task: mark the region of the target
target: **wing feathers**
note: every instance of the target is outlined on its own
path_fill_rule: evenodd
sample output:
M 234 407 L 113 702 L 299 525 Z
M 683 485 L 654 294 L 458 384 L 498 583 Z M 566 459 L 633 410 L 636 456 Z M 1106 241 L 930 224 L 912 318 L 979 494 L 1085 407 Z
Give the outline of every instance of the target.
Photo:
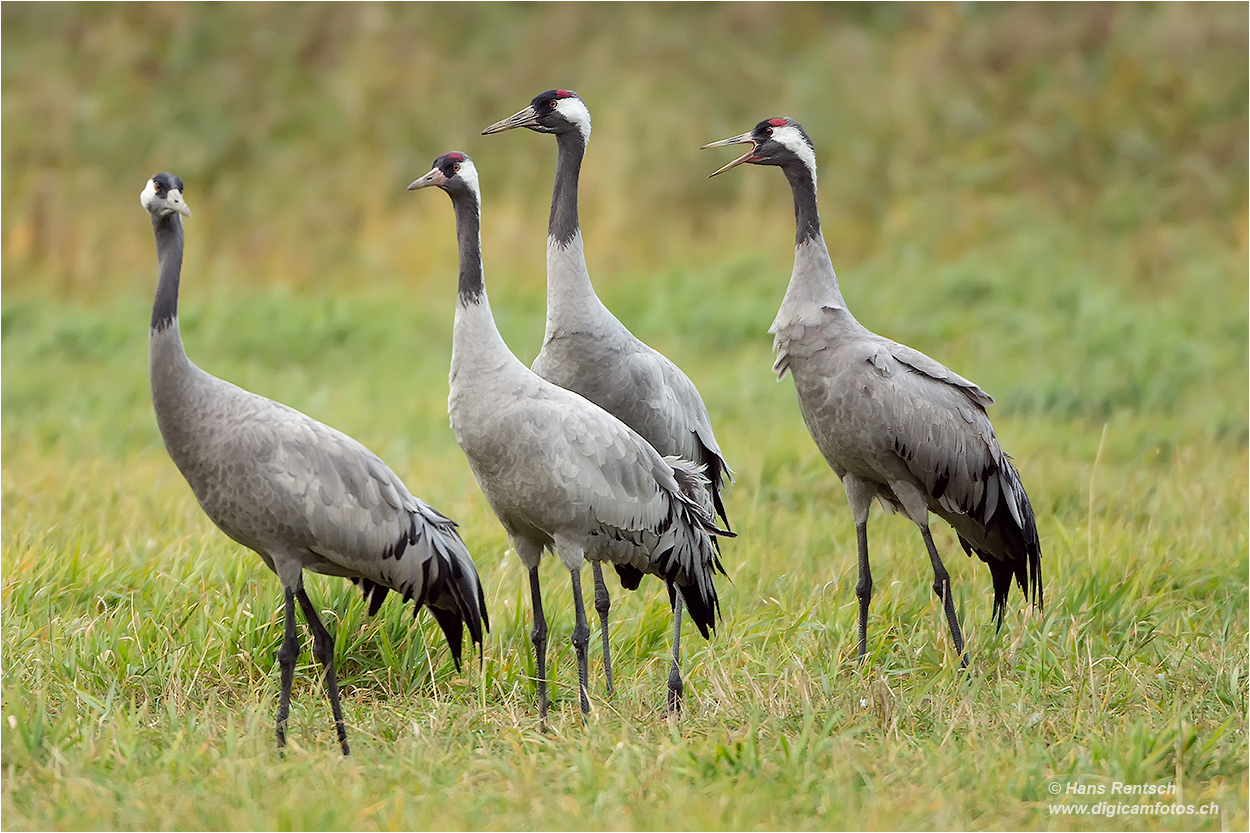
M 1041 607 L 1040 546 L 1032 510 L 1015 468 L 1004 454 L 984 409 L 994 401 L 977 386 L 914 349 L 878 337 L 867 359 L 880 374 L 881 383 L 875 387 L 894 451 L 931 499 L 930 508 L 953 525 L 965 550 L 976 554 L 992 568 L 995 591 L 994 617 L 1000 624 L 1013 576 L 1027 597 L 1032 593 L 1034 604 Z
M 358 582 L 369 604 L 369 615 L 376 614 L 390 589 L 433 610 L 459 664 L 459 641 L 450 637 L 452 619 L 467 627 L 474 642 L 480 645 L 487 613 L 477 571 L 451 520 L 415 497 L 385 463 L 356 440 L 285 406 L 270 402 L 273 407 L 248 422 L 248 430 L 255 435 L 269 434 L 273 440 L 251 439 L 251 448 L 272 448 L 272 453 L 253 456 L 241 464 L 253 470 L 254 494 L 236 495 L 236 501 L 263 505 L 289 544 L 306 554 L 304 567 L 316 571 L 347 576 Z

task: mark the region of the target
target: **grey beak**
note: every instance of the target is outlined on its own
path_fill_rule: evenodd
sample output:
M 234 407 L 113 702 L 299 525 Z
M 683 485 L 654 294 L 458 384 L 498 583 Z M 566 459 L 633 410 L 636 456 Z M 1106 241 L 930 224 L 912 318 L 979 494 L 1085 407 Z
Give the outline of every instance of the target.
M 411 183 L 406 189 L 410 191 L 432 186 L 441 185 L 447 180 L 442 171 L 437 168 L 434 168 L 425 175 Z
M 515 114 L 493 124 L 482 131 L 483 136 L 521 127 L 538 127 L 537 113 L 532 106 L 528 106 Z
M 715 176 L 739 165 L 753 160 L 756 147 L 750 132 L 706 144 L 701 149 L 727 146 L 735 144 L 752 143 L 752 148 L 748 152 L 710 174 L 709 178 Z
M 188 205 L 184 201 L 178 189 L 171 189 L 169 192 L 168 201 L 176 211 L 185 216 L 190 217 L 192 212 Z

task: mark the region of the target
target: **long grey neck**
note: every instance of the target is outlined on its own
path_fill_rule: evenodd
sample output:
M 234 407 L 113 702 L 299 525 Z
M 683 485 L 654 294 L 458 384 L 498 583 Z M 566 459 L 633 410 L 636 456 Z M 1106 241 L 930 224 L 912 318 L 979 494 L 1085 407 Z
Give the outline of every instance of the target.
M 574 332 L 597 332 L 601 335 L 624 328 L 597 297 L 589 277 L 578 220 L 578 176 L 585 148 L 585 144 L 580 132 L 557 134 L 558 154 L 547 245 L 547 315 L 544 344 L 558 336 Z
M 167 449 L 180 470 L 191 480 L 196 463 L 197 427 L 202 418 L 203 387 L 212 378 L 193 365 L 185 353 L 178 326 L 177 308 L 183 248 L 183 231 L 180 219 L 176 214 L 152 217 L 158 255 L 159 275 L 153 307 L 149 340 L 149 378 L 156 419 Z
M 181 221 L 176 212 L 162 215 L 153 215 L 151 219 L 157 248 L 159 275 L 150 325 L 153 333 L 160 333 L 176 322 L 181 268 L 183 255 L 184 237 Z
M 806 241 L 820 236 L 820 222 L 817 207 L 817 196 L 814 172 L 801 162 L 783 166 L 783 171 L 792 188 L 796 222 L 796 247 Z
M 490 370 L 506 364 L 514 364 L 523 367 L 507 347 L 494 321 L 484 284 L 480 234 L 480 211 L 477 198 L 470 193 L 459 192 L 451 195 L 455 212 L 459 253 L 459 288 L 453 332 L 452 359 L 452 375 L 456 375 L 459 369 L 473 367 Z
M 458 298 L 461 305 L 466 306 L 479 304 L 485 299 L 485 291 L 482 264 L 480 226 L 480 207 L 477 200 L 471 193 L 456 193 L 452 198 L 456 222 L 459 256 Z
M 780 322 L 798 306 L 814 305 L 818 307 L 844 310 L 847 322 L 855 320 L 846 309 L 837 278 L 820 227 L 814 174 L 806 165 L 796 163 L 782 167 L 791 186 L 794 200 L 796 224 L 795 265 L 778 320 Z
M 580 130 L 556 134 L 558 153 L 549 224 L 549 237 L 562 246 L 567 246 L 579 230 L 578 205 L 578 180 L 586 146 Z

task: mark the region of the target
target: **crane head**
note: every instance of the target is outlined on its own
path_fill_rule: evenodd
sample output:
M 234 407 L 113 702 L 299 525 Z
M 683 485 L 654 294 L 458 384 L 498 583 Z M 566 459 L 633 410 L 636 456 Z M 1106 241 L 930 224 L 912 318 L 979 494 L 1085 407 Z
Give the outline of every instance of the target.
M 746 143 L 751 143 L 752 148 L 740 157 L 727 164 L 708 176 L 715 176 L 744 163 L 784 166 L 798 162 L 807 167 L 814 176 L 816 167 L 814 147 L 809 137 L 799 124 L 788 116 L 763 120 L 750 132 L 704 145 L 702 149 Z
M 535 96 L 529 105 L 512 116 L 492 124 L 481 132 L 484 136 L 520 127 L 524 127 L 537 132 L 555 134 L 579 132 L 584 142 L 588 140 L 592 128 L 588 109 L 580 97 L 571 90 L 552 89 Z
M 156 175 L 150 178 L 141 194 L 141 205 L 154 216 L 166 216 L 176 213 L 186 216 L 191 216 L 191 210 L 182 197 L 183 181 L 175 175 L 165 172 Z
M 434 161 L 432 169 L 426 174 L 409 185 L 407 190 L 415 190 L 436 185 L 455 197 L 456 193 L 471 192 L 476 199 L 479 192 L 478 183 L 478 175 L 474 163 L 468 155 L 457 151 L 452 151 L 437 157 Z

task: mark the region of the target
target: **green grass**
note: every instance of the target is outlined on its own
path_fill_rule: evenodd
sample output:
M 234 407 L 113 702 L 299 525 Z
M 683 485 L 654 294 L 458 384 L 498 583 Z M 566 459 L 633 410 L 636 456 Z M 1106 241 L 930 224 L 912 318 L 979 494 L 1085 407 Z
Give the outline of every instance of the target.
M 1243 5 L 993 6 L 240 6 L 8 6 L 3 7 L 2 368 L 0 809 L 5 828 L 1240 829 L 1247 828 L 1248 563 L 1246 34 Z M 542 334 L 544 234 L 553 149 L 543 136 L 478 137 L 481 128 L 557 84 L 579 90 L 595 117 L 581 205 L 591 271 L 603 300 L 641 337 L 673 358 L 700 386 L 738 480 L 727 505 L 739 539 L 725 544 L 724 621 L 711 642 L 685 629 L 686 712 L 675 722 L 662 716 L 669 620 L 661 587 L 616 593 L 612 637 L 618 693 L 603 699 L 597 633 L 592 635 L 592 717 L 578 721 L 568 578 L 550 563 L 543 570 L 555 686 L 551 733 L 538 732 L 526 581 L 449 431 L 445 407 L 454 289 L 454 237 L 446 198 L 402 192 L 438 152 L 460 147 L 482 168 L 487 283 L 504 338 L 528 362 Z M 380 453 L 417 493 L 458 520 L 484 580 L 493 626 L 482 660 L 455 672 L 434 622 L 391 599 L 373 619 L 347 581 L 311 576 L 308 588 L 333 633 L 353 756 L 341 760 L 311 655 L 298 666 L 286 757 L 274 749 L 280 590 L 275 576 L 206 520 L 161 446 L 146 389 L 146 327 L 156 270 L 149 227 L 135 199 L 147 175 L 167 168 L 184 177 L 191 206 L 181 325 L 192 359 L 210 371 L 344 429 Z M 972 674 L 957 673 L 919 535 L 906 520 L 874 514 L 869 529 L 875 580 L 868 663 L 855 664 L 854 531 L 841 488 L 805 433 L 790 382 L 773 382 L 768 329 L 789 273 L 793 217 L 780 175 L 750 168 L 705 181 L 725 159 L 695 149 L 783 111 L 802 121 L 817 142 L 825 233 L 850 306 L 865 325 L 931 354 L 998 397 L 990 417 L 1020 470 L 1039 518 L 1047 605 L 1044 618 L 1027 614 L 1016 590 L 1001 634 L 992 630 L 989 574 L 936 525 L 972 654 Z M 1219 804 L 1213 816 L 1052 816 L 1050 785 L 1115 783 L 1177 783 L 1176 804 Z

